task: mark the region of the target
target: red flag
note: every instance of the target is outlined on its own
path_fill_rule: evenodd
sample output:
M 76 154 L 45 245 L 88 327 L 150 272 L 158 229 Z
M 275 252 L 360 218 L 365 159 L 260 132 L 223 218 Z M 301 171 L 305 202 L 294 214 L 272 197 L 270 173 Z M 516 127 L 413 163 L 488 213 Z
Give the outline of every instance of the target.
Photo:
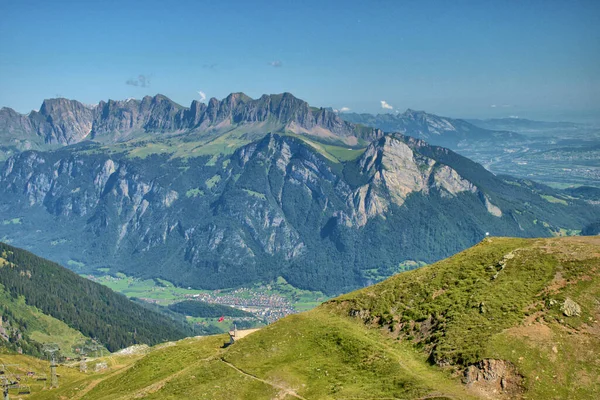
M 223 316 L 219 318 L 218 322 L 223 322 L 224 320 L 224 316 Z

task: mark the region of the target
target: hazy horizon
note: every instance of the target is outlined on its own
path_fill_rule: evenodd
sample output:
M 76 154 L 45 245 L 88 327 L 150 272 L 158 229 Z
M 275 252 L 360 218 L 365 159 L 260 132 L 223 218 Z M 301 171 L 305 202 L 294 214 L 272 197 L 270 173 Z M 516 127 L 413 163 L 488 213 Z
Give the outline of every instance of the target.
M 44 98 L 64 97 L 91 104 L 111 98 L 121 100 L 160 93 L 187 107 L 193 99 L 222 98 L 232 92 L 242 91 L 255 99 L 263 94 L 290 92 L 315 106 L 371 113 L 416 109 L 456 118 L 500 118 L 514 116 L 537 120 L 599 121 L 600 113 L 600 2 L 537 1 L 504 3 L 488 1 L 440 1 L 406 2 L 388 1 L 302 2 L 194 2 L 185 0 L 170 5 L 157 1 L 145 2 L 143 8 L 131 1 L 92 3 L 61 1 L 49 3 L 39 1 L 6 3 L 0 6 L 4 19 L 0 27 L 0 105 L 25 113 L 38 108 Z
M 600 113 L 594 113 L 588 114 L 584 112 L 579 114 L 575 113 L 561 112 L 553 114 L 537 113 L 536 112 L 519 115 L 512 114 L 503 107 L 499 107 L 498 112 L 485 115 L 473 115 L 466 113 L 453 115 L 426 109 L 421 109 L 409 106 L 405 108 L 390 111 L 382 110 L 369 111 L 353 110 L 341 111 L 328 105 L 317 105 L 309 103 L 311 106 L 327 108 L 331 108 L 340 114 L 347 113 L 370 114 L 374 115 L 383 114 L 400 114 L 409 109 L 428 112 L 426 113 L 457 119 L 473 120 L 478 119 L 484 120 L 491 119 L 509 119 L 513 118 L 553 122 L 571 122 L 596 125 L 600 123 Z M 5 105 L 1 106 L 0 108 L 10 108 L 18 112 L 23 115 L 27 115 L 33 111 L 39 111 L 40 107 L 44 100 L 59 98 L 65 98 L 82 102 L 78 99 L 73 99 L 61 96 L 45 98 L 41 100 L 38 107 L 26 111 L 22 110 L 17 110 L 12 107 Z M 112 98 L 101 99 L 93 103 L 82 103 L 89 106 L 95 106 L 101 101 L 115 100 L 116 101 L 124 101 L 130 99 L 140 100 L 144 97 L 131 97 L 122 99 Z M 190 103 L 181 102 L 167 96 L 179 105 L 189 108 Z M 143 95 L 153 97 L 157 95 L 165 95 L 162 93 L 155 93 Z M 255 100 L 267 92 L 256 96 L 250 96 Z M 206 104 L 210 99 L 207 98 L 202 102 Z M 217 99 L 222 100 L 227 96 Z

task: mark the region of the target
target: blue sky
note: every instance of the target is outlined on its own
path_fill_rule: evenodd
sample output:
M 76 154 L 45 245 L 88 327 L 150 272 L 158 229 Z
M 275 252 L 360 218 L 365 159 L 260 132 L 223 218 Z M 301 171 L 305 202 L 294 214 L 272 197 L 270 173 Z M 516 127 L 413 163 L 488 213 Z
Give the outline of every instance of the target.
M 579 120 L 600 117 L 600 1 L 506 0 L 484 1 L 350 1 L 226 1 L 52 1 L 0 0 L 0 104 L 24 112 L 38 108 L 44 98 L 63 96 L 87 103 L 162 93 L 185 106 L 202 95 L 221 98 L 232 92 L 242 91 L 255 98 L 264 93 L 290 92 L 316 106 L 346 107 L 358 112 L 383 112 L 381 100 L 401 111 L 409 107 L 455 117 L 491 117 L 516 115 L 530 118 Z

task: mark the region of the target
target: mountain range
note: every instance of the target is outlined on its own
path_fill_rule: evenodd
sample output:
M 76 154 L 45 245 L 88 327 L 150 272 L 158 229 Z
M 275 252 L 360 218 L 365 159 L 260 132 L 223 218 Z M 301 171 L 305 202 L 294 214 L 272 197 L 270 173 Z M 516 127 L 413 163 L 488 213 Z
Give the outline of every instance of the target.
M 141 100 L 131 99 L 120 101 L 109 100 L 93 106 L 85 105 L 77 101 L 60 98 L 44 100 L 39 111 L 33 111 L 26 115 L 20 114 L 9 108 L 1 108 L 0 113 L 0 144 L 18 149 L 49 148 L 73 144 L 88 140 L 111 142 L 129 140 L 144 133 L 165 134 L 210 132 L 214 134 L 231 130 L 237 126 L 243 126 L 245 130 L 266 132 L 279 130 L 319 137 L 323 140 L 342 142 L 349 145 L 357 145 L 359 141 L 378 137 L 382 133 L 372 130 L 365 130 L 343 121 L 337 114 L 326 108 L 314 108 L 289 93 L 274 95 L 265 95 L 255 100 L 242 93 L 233 93 L 220 101 L 213 97 L 205 104 L 194 100 L 188 109 L 162 95 L 146 96 Z
M 585 199 L 523 179 L 493 175 L 479 165 L 445 148 L 433 146 L 415 137 L 423 132 L 407 123 L 404 135 L 345 122 L 330 109 L 316 109 L 289 94 L 263 96 L 255 101 L 240 93 L 204 105 L 196 102 L 186 109 L 161 96 L 121 102 L 110 101 L 93 107 L 62 99 L 46 101 L 39 112 L 25 116 L 3 109 L 2 137 L 18 141 L 26 137 L 38 139 L 39 150 L 20 151 L 14 146 L 0 173 L 0 239 L 34 251 L 84 274 L 103 268 L 145 278 L 163 278 L 178 285 L 210 289 L 241 286 L 282 277 L 295 286 L 334 294 L 364 286 L 416 264 L 433 262 L 475 244 L 487 234 L 509 236 L 545 236 L 573 234 L 600 218 L 600 207 Z M 427 132 L 432 137 L 468 140 L 495 137 L 495 133 L 454 121 L 452 127 Z M 428 114 L 409 112 L 413 121 L 438 121 Z
M 386 132 L 397 132 L 424 140 L 431 144 L 448 147 L 455 149 L 461 144 L 472 145 L 483 142 L 489 144 L 523 140 L 523 135 L 507 130 L 488 129 L 482 128 L 464 120 L 438 116 L 421 111 L 408 109 L 403 113 L 390 113 L 374 115 L 370 114 L 346 113 L 340 113 L 340 117 L 349 122 L 380 129 Z

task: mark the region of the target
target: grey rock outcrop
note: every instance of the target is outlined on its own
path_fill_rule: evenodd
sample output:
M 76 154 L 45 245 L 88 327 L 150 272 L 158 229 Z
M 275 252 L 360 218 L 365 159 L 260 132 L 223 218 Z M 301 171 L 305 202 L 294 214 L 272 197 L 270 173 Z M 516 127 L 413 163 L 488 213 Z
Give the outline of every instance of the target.
M 510 398 L 518 398 L 523 391 L 522 382 L 523 384 L 523 378 L 512 363 L 504 360 L 490 359 L 484 359 L 474 365 L 470 365 L 465 371 L 464 378 L 464 383 L 468 386 L 490 395 L 494 398 L 504 395 Z
M 571 317 L 575 316 L 579 316 L 581 313 L 581 309 L 580 305 L 576 303 L 576 302 L 569 298 L 566 298 L 561 308 L 565 316 Z

